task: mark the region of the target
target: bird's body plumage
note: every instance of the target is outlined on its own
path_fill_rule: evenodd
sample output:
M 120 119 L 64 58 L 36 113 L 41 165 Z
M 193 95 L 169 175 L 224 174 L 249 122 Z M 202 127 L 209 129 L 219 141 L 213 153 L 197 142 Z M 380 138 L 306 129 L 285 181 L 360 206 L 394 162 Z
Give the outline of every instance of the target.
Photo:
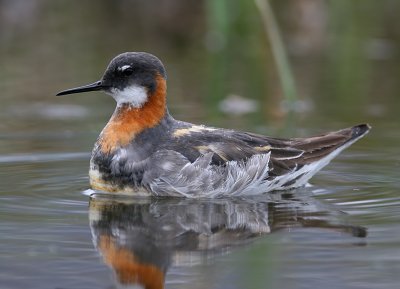
M 60 94 L 80 92 L 94 90 L 104 90 L 117 100 L 117 108 L 95 144 L 90 163 L 90 180 L 92 188 L 112 192 L 166 196 L 205 197 L 251 195 L 303 186 L 319 170 L 344 149 L 368 132 L 369 125 L 361 125 L 318 136 L 307 138 L 279 139 L 251 133 L 192 124 L 175 120 L 168 112 L 166 104 L 166 74 L 161 62 L 152 55 L 144 53 L 126 53 L 116 57 L 110 64 L 102 80 L 92 85 L 65 91 Z M 128 75 L 124 75 L 127 69 L 132 69 Z

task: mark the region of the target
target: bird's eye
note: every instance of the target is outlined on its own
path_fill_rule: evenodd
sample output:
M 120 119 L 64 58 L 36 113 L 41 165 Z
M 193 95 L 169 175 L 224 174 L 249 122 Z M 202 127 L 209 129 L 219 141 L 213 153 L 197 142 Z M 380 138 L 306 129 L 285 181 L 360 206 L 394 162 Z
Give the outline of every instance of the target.
M 123 70 L 122 69 L 122 74 L 126 76 L 128 76 L 132 75 L 134 71 L 133 68 L 129 67 L 127 68 Z
M 115 70 L 115 72 L 121 75 L 125 76 L 129 76 L 133 74 L 134 70 L 132 66 L 130 65 L 125 65 L 121 67 L 117 67 Z

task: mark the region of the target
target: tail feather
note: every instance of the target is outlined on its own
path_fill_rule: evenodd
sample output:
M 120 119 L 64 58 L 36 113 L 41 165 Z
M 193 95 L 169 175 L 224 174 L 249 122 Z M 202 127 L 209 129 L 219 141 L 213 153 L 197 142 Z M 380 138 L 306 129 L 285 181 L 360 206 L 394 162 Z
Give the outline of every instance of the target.
M 362 137 L 370 130 L 370 126 L 366 124 L 362 124 L 335 132 L 311 138 L 303 139 L 295 139 L 293 146 L 296 148 L 303 148 L 305 151 L 301 157 L 297 159 L 297 165 L 294 170 L 287 172 L 284 174 L 274 176 L 276 185 L 277 187 L 292 188 L 298 187 L 306 184 L 313 175 L 325 166 L 343 150 Z M 272 164 L 274 167 L 274 160 L 272 159 Z
M 352 132 L 352 139 L 357 139 L 363 136 L 368 133 L 371 128 L 372 127 L 368 124 L 361 124 L 356 126 L 355 126 L 351 128 Z
M 284 161 L 274 158 L 274 150 L 272 150 L 271 160 L 270 167 L 271 165 L 270 177 L 281 179 L 284 184 L 291 187 L 302 185 L 318 171 L 327 164 L 343 150 L 362 137 L 370 130 L 370 126 L 367 124 L 363 124 L 322 135 L 306 138 L 297 138 L 284 141 L 286 145 L 294 149 L 303 152 L 296 158 L 291 158 Z
M 339 149 L 341 150 L 347 147 L 354 142 L 366 134 L 370 130 L 370 126 L 367 124 L 363 124 L 352 127 L 344 129 L 326 134 L 314 137 L 302 139 L 295 139 L 292 144 L 294 148 L 301 149 L 305 151 L 301 158 L 303 164 L 311 163 L 319 160 Z

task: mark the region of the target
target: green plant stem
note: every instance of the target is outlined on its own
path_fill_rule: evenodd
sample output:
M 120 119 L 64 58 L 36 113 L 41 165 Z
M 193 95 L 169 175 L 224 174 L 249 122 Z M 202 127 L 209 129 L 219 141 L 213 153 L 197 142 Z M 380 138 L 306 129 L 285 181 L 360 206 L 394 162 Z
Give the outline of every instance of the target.
M 281 38 L 280 34 L 269 0 L 255 0 L 255 2 L 261 15 L 264 25 L 265 30 L 270 43 L 274 60 L 276 64 L 280 80 L 281 80 L 282 88 L 285 99 L 289 102 L 289 107 L 291 107 L 297 97 L 294 78 L 291 70 L 286 51 Z

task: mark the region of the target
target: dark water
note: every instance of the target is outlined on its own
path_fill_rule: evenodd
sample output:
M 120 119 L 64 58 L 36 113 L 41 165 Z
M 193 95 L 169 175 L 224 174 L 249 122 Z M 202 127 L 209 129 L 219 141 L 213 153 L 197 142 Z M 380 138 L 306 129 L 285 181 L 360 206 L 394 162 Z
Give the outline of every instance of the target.
M 328 25 L 323 34 L 289 28 L 302 24 L 294 17 L 284 20 L 294 1 L 280 1 L 281 22 L 288 43 L 304 32 L 310 41 L 329 43 L 307 51 L 291 49 L 291 57 L 300 100 L 297 111 L 291 117 L 280 105 L 282 96 L 271 59 L 265 59 L 268 49 L 252 8 L 242 15 L 237 12 L 252 1 L 244 1 L 238 9 L 227 41 L 237 41 L 216 52 L 208 43 L 215 27 L 205 24 L 212 2 L 182 5 L 176 0 L 157 6 L 124 1 L 109 2 L 81 1 L 32 1 L 0 1 L 0 102 L 0 289 L 35 288 L 120 288 L 136 282 L 153 289 L 164 283 L 166 288 L 326 288 L 398 288 L 400 283 L 400 155 L 398 57 L 398 34 L 393 27 L 399 6 L 390 0 L 391 6 L 368 4 L 362 14 L 377 17 L 361 19 L 353 14 L 340 14 L 340 4 L 346 9 L 347 1 L 335 1 L 327 8 L 325 18 L 357 29 L 336 30 Z M 279 192 L 251 198 L 206 200 L 114 198 L 104 195 L 88 196 L 88 164 L 92 145 L 113 110 L 114 103 L 106 96 L 97 93 L 60 98 L 53 97 L 57 91 L 97 80 L 111 57 L 126 50 L 146 50 L 157 54 L 166 63 L 169 76 L 169 107 L 177 119 L 241 129 L 277 136 L 304 136 L 345 127 L 367 121 L 373 126 L 371 133 L 344 152 L 312 180 L 313 186 L 283 193 Z M 245 115 L 225 114 L 219 110 L 220 103 L 230 93 L 257 100 L 255 112 Z

